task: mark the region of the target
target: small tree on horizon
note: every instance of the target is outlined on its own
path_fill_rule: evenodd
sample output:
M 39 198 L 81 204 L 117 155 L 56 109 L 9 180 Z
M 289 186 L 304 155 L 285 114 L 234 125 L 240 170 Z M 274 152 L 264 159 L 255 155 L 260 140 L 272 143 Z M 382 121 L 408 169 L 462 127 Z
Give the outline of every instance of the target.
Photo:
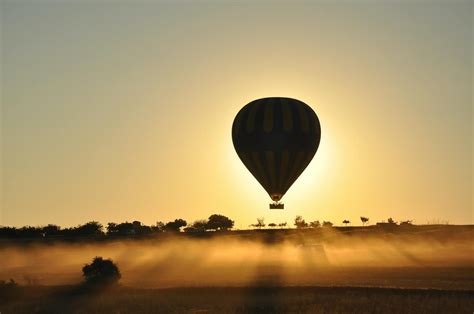
M 387 222 L 390 224 L 397 224 L 397 223 L 394 219 L 390 217 L 391 218 L 388 218 Z
M 304 219 L 300 216 L 299 215 L 295 217 L 294 224 L 295 225 L 297 229 L 307 228 L 308 227 L 308 223 L 306 223 Z
M 322 226 L 325 227 L 332 227 L 333 225 L 333 223 L 329 221 L 323 221 Z
M 364 225 L 370 220 L 368 219 L 370 218 L 361 216 L 360 218 L 363 225 Z
M 164 226 L 164 230 L 167 231 L 176 232 L 180 232 L 182 227 L 184 227 L 188 224 L 187 223 L 185 220 L 181 219 L 176 219 L 173 221 L 169 222 Z
M 104 235 L 103 229 L 103 225 L 100 223 L 96 221 L 91 221 L 81 225 L 80 225 L 72 229 L 73 233 L 74 233 L 80 236 L 100 236 Z
M 264 219 L 262 216 L 261 218 L 257 218 L 257 223 L 255 224 L 250 225 L 250 226 L 255 227 L 259 229 L 263 228 L 264 227 L 265 227 Z
M 41 228 L 44 237 L 61 235 L 60 234 L 61 232 L 61 227 L 58 226 L 53 224 L 48 224 L 48 225 Z
M 155 225 L 153 226 L 151 226 L 152 231 L 157 232 L 163 232 L 164 230 L 165 224 L 161 221 L 157 221 Z
M 234 221 L 223 215 L 217 214 L 212 214 L 208 219 L 208 221 L 205 228 L 207 229 L 214 230 L 225 230 L 232 229 L 234 225 Z
M 193 231 L 201 232 L 205 232 L 207 228 L 208 221 L 206 220 L 198 220 L 194 222 L 191 227 L 195 230 Z
M 348 225 L 346 224 L 350 224 L 350 221 L 346 219 L 345 220 L 344 219 L 342 223 L 346 226 Z
M 320 224 L 319 220 L 315 220 L 317 221 L 310 222 L 309 226 L 312 228 L 319 228 L 321 226 L 321 222 Z

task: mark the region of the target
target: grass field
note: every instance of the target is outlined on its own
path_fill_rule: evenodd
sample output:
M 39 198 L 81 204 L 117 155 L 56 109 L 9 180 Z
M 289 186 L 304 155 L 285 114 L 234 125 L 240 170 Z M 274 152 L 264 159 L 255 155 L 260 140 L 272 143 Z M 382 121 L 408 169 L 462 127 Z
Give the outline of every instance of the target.
M 474 291 L 464 291 L 403 289 L 347 287 L 255 287 L 238 288 L 234 287 L 204 288 L 145 289 L 117 288 L 100 292 L 85 292 L 73 287 L 23 287 L 14 292 L 10 291 L 7 299 L 4 291 L 0 298 L 0 310 L 2 314 L 13 313 L 418 313 L 471 313 L 474 308 Z

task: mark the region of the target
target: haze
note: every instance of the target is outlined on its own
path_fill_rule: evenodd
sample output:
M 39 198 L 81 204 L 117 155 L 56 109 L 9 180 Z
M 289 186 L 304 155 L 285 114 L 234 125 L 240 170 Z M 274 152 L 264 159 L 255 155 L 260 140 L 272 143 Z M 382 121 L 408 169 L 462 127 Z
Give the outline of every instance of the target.
M 454 289 L 470 287 L 474 279 L 469 267 L 473 264 L 472 227 L 454 232 L 441 225 L 428 230 L 393 234 L 373 229 L 360 232 L 346 233 L 330 229 L 265 233 L 251 231 L 246 235 L 241 234 L 223 233 L 211 238 L 165 237 L 146 240 L 133 240 L 81 243 L 54 242 L 47 244 L 5 243 L 0 250 L 0 259 L 4 261 L 0 267 L 0 278 L 14 278 L 21 283 L 49 285 L 81 283 L 81 267 L 95 256 L 104 256 L 112 259 L 118 264 L 123 276 L 121 281 L 124 285 L 139 287 L 212 286 L 293 285 L 362 285 L 428 288 L 449 288 Z

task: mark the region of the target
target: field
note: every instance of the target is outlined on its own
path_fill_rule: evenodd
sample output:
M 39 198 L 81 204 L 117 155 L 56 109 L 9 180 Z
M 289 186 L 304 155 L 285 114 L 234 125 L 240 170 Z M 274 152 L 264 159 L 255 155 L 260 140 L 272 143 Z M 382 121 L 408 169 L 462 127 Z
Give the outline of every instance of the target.
M 1 313 L 359 313 L 363 312 L 374 313 L 471 313 L 474 306 L 474 293 L 470 291 L 458 291 L 380 288 L 340 287 L 260 287 L 190 288 L 146 289 L 117 288 L 99 293 L 89 293 L 77 291 L 72 287 L 30 287 L 19 289 L 14 296 L 10 296 L 9 300 L 0 303 Z
M 16 287 L 5 285 L 0 289 L 0 313 L 9 313 L 256 313 L 287 312 L 296 313 L 472 313 L 474 309 L 474 228 L 470 226 L 413 226 L 405 228 L 321 228 L 317 230 L 255 230 L 218 233 L 166 235 L 143 239 L 122 239 L 94 241 L 4 241 L 0 249 L 0 280 L 12 278 L 20 284 Z M 112 258 L 118 265 L 123 275 L 119 286 L 92 290 L 82 285 L 81 267 L 96 255 Z

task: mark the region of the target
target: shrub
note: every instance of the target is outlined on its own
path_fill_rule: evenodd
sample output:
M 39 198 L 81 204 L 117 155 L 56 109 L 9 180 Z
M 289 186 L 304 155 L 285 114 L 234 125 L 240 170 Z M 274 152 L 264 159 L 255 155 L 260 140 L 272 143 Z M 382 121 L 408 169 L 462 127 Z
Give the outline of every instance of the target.
M 101 257 L 95 257 L 91 264 L 86 264 L 82 269 L 83 273 L 86 283 L 101 284 L 113 284 L 117 283 L 121 276 L 120 272 L 116 264 L 110 259 L 104 259 Z

